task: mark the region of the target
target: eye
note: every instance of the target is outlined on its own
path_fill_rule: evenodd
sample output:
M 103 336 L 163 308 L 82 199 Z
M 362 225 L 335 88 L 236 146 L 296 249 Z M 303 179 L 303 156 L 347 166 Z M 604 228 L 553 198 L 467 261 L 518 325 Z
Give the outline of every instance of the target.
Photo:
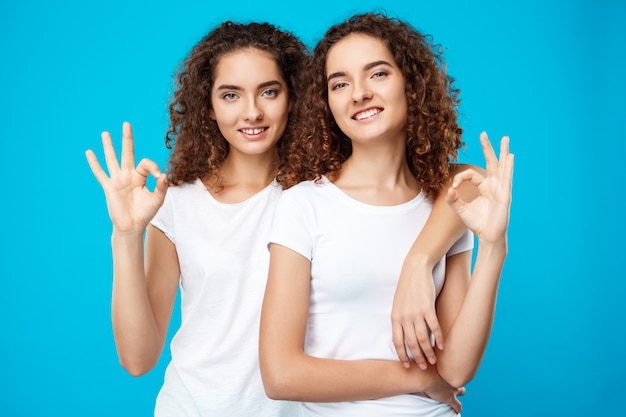
M 372 78 L 380 78 L 384 77 L 388 75 L 388 73 L 384 71 L 377 71 L 379 72 L 375 72 L 372 76 Z
M 331 86 L 331 91 L 333 91 L 344 88 L 347 86 L 347 83 L 343 82 L 339 82 Z
M 268 89 L 270 90 L 265 90 L 261 95 L 264 97 L 276 97 L 278 94 L 278 90 L 274 89 Z
M 222 98 L 227 101 L 233 101 L 237 99 L 239 97 L 234 93 L 225 93 L 227 94 L 223 94 Z

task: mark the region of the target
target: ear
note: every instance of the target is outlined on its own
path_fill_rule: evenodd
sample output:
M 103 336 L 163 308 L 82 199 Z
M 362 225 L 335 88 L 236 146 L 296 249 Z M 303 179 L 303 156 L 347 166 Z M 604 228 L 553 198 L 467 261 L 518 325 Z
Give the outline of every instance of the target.
M 211 120 L 216 121 L 216 117 L 213 109 L 212 107 L 209 112 L 209 116 Z

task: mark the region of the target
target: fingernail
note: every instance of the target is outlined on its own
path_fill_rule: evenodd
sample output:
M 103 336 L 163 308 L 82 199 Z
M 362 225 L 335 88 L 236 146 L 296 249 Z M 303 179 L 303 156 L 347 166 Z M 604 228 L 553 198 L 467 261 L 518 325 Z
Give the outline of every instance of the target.
M 421 363 L 420 365 L 419 363 L 419 368 L 422 370 L 427 370 L 427 365 L 423 363 Z
M 405 368 L 408 369 L 410 368 L 410 364 L 408 362 L 404 362 L 402 363 Z
M 436 361 L 435 357 L 429 357 L 428 360 L 431 365 L 433 365 L 437 362 Z

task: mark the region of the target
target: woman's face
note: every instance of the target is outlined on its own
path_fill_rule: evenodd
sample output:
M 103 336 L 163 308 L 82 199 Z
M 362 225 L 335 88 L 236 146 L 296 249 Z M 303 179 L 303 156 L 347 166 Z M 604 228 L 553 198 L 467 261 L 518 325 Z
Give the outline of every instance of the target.
M 209 116 L 216 121 L 221 133 L 230 145 L 230 151 L 247 155 L 257 155 L 274 152 L 276 144 L 286 130 L 289 109 L 287 85 L 277 64 L 269 53 L 253 48 L 245 48 L 221 57 L 215 69 L 215 77 L 211 96 L 212 108 Z
M 407 103 L 404 78 L 387 46 L 379 39 L 365 34 L 355 33 L 344 38 L 331 47 L 327 55 L 326 68 L 329 107 L 340 129 L 355 143 L 365 143 L 381 140 L 406 142 Z

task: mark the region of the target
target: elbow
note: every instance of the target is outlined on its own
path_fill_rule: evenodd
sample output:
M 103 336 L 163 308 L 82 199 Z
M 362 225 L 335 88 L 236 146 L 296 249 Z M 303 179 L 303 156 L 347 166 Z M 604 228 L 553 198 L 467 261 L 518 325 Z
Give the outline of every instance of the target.
M 150 370 L 149 368 L 137 367 L 122 365 L 122 367 L 126 370 L 128 374 L 134 377 L 140 377 L 144 375 Z
M 293 400 L 290 396 L 289 389 L 290 384 L 287 382 L 287 378 L 284 373 L 266 370 L 261 373 L 264 387 L 267 397 L 273 400 Z
M 139 377 L 144 375 L 150 371 L 154 366 L 156 362 L 148 360 L 142 359 L 130 358 L 120 355 L 119 358 L 120 365 L 133 377 Z
M 291 400 L 287 392 L 285 384 L 282 384 L 280 380 L 267 378 L 269 379 L 264 378 L 263 381 L 265 392 L 267 397 L 273 400 Z
M 292 376 L 288 369 L 294 369 L 289 366 L 285 366 L 281 361 L 277 361 L 271 364 L 266 361 L 261 360 L 260 368 L 262 380 L 267 397 L 273 400 L 282 400 L 291 401 L 298 400 L 294 394 L 294 384 L 292 380 Z
M 449 385 L 455 388 L 461 388 L 466 386 L 474 377 L 476 373 L 476 369 L 458 369 L 442 367 L 438 365 L 438 372 L 441 378 L 445 380 Z
M 458 376 L 453 376 L 455 375 L 447 377 L 442 376 L 443 379 L 451 386 L 457 389 L 467 386 L 465 385 L 470 382 L 472 378 L 468 377 Z

